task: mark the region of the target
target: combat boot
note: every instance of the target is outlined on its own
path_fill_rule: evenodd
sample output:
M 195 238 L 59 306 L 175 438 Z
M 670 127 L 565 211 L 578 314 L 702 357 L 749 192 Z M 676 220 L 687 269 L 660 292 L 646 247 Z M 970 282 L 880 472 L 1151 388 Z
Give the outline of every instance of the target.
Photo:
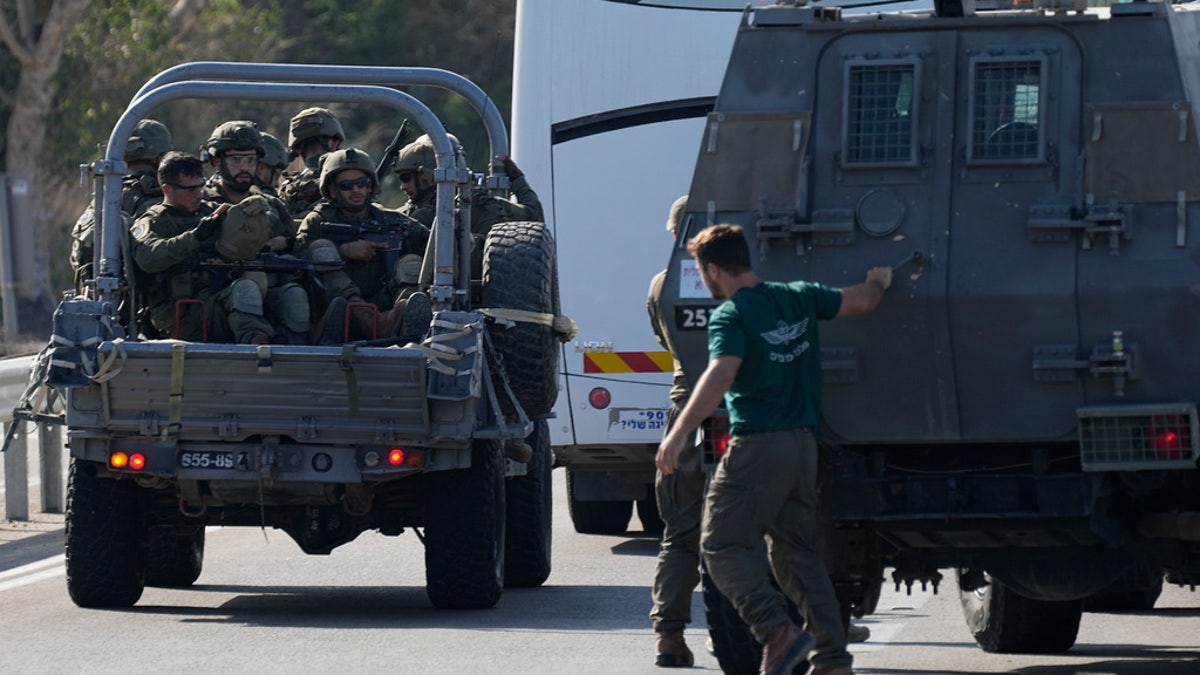
M 762 659 L 760 672 L 766 675 L 786 675 L 792 673 L 795 667 L 805 659 L 815 643 L 814 637 L 789 621 L 784 621 L 772 629 L 763 645 Z
M 336 297 L 329 304 L 322 317 L 313 325 L 309 335 L 309 343 L 315 345 L 328 345 L 339 344 L 345 341 L 345 328 L 347 301 L 341 297 Z
M 404 298 L 397 298 L 392 309 L 380 315 L 380 336 L 395 336 L 399 344 L 405 344 L 420 341 L 429 328 L 432 318 L 432 311 L 430 299 L 425 293 L 415 292 Z
M 690 667 L 694 665 L 694 656 L 685 643 L 683 629 L 669 629 L 657 631 L 656 650 L 656 667 Z

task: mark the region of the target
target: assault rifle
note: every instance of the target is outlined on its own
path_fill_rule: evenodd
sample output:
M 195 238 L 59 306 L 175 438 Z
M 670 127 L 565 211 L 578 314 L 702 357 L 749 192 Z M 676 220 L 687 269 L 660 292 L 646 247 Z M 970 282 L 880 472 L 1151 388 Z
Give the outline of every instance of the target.
M 282 255 L 272 252 L 264 252 L 251 259 L 243 261 L 228 261 L 216 256 L 202 256 L 199 262 L 200 268 L 207 268 L 213 272 L 212 284 L 222 288 L 231 279 L 239 277 L 246 272 L 258 271 L 277 274 L 295 275 L 308 292 L 311 299 L 320 297 L 320 291 L 324 287 L 319 277 L 320 273 L 334 270 L 342 267 L 344 263 L 324 263 L 316 265 L 307 260 L 288 255 Z
M 398 260 L 404 253 L 416 253 L 416 251 L 405 251 L 404 234 L 399 228 L 385 225 L 372 219 L 356 225 L 326 222 L 321 225 L 323 237 L 338 245 L 359 240 L 386 244 L 382 251 L 384 265 L 380 283 L 386 285 L 390 280 Z
M 392 140 L 385 150 L 379 164 L 376 169 L 377 180 L 382 181 L 385 175 L 393 166 L 397 160 L 399 152 L 407 139 L 408 133 L 407 129 L 409 120 L 405 119 L 400 126 L 397 132 Z

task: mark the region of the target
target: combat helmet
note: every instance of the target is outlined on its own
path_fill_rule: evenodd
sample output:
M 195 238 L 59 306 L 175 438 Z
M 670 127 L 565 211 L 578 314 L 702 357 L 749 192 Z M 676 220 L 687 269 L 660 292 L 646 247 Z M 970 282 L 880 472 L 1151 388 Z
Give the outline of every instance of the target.
M 358 169 L 364 172 L 371 178 L 372 184 L 371 195 L 378 194 L 380 187 L 373 160 L 365 151 L 355 148 L 348 148 L 335 151 L 326 155 L 321 170 L 319 185 L 321 195 L 332 202 L 336 202 L 331 189 L 337 173 L 348 169 Z
M 286 168 L 290 160 L 289 151 L 277 137 L 262 131 L 261 136 L 265 151 L 261 161 L 274 168 L 282 170 Z
M 135 127 L 130 137 L 124 153 L 124 160 L 128 162 L 146 160 L 153 160 L 157 157 L 173 149 L 173 142 L 170 132 L 164 124 L 152 119 L 142 119 Z
M 341 124 L 335 115 L 327 108 L 313 107 L 303 110 L 293 117 L 289 124 L 288 147 L 294 151 L 299 151 L 299 147 L 305 140 L 316 137 L 327 136 L 336 137 L 340 141 L 344 141 L 345 137 Z
M 436 153 L 432 142 L 428 134 L 424 134 L 400 150 L 394 168 L 396 173 L 425 169 L 431 172 L 436 168 Z M 447 134 L 452 144 L 457 161 L 465 166 L 465 160 L 462 147 L 457 138 L 452 134 Z
M 203 160 L 208 161 L 230 150 L 255 150 L 260 157 L 264 156 L 265 148 L 261 135 L 254 122 L 243 120 L 236 120 L 222 123 L 215 128 L 207 141 L 203 150 Z
M 670 210 L 668 219 L 666 225 L 666 229 L 672 233 L 676 233 L 682 221 L 687 205 L 688 199 L 687 195 L 683 195 L 675 200 Z

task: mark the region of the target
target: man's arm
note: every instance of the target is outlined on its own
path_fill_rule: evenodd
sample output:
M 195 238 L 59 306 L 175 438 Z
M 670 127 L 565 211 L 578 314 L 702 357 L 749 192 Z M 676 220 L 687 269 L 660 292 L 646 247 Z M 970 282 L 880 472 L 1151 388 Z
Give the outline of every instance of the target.
M 842 294 L 842 302 L 836 318 L 868 313 L 876 308 L 880 304 L 885 292 L 891 285 L 893 268 L 887 267 L 876 267 L 868 270 L 865 283 L 840 289 Z
M 676 470 L 679 456 L 688 438 L 701 423 L 715 410 L 734 381 L 743 359 L 736 356 L 722 356 L 710 361 L 707 368 L 700 378 L 687 404 L 670 432 L 660 445 L 656 457 L 656 464 L 659 470 L 668 476 Z

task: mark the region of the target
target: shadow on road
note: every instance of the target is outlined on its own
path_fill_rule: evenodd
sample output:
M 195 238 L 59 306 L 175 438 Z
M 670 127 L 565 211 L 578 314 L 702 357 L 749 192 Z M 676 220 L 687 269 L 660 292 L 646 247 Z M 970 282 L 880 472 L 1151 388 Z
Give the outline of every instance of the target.
M 0 572 L 15 568 L 61 554 L 64 552 L 65 529 L 61 528 L 33 535 L 25 536 L 18 540 L 5 543 L 0 549 Z

